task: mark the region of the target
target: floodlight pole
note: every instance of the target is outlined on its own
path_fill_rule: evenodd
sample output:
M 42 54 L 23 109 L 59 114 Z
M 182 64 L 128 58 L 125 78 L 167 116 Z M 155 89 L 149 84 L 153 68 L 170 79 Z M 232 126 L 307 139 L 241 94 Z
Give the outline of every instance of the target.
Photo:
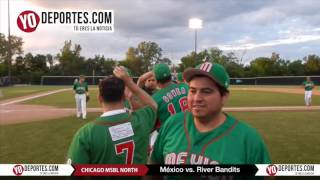
M 195 29 L 195 54 L 197 54 L 197 29 Z
M 11 46 L 11 42 L 10 27 L 10 5 L 9 0 L 8 1 L 8 55 L 7 59 L 8 63 L 7 61 L 8 65 L 8 84 L 11 85 L 11 61 L 12 57 Z

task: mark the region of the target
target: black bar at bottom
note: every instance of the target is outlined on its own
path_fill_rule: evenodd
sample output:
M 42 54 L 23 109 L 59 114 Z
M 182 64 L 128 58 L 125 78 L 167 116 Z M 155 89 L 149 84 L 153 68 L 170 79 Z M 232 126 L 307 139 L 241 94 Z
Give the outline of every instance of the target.
M 214 176 L 227 175 L 248 176 L 255 176 L 256 173 L 258 169 L 255 165 L 147 165 L 148 169 L 149 169 L 147 175 L 153 175 L 174 176 L 197 176 L 201 175 Z

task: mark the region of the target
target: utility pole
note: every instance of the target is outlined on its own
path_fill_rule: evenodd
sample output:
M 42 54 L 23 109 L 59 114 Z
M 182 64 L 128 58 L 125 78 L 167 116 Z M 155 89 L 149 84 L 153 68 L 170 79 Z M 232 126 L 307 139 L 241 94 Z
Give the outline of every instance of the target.
M 8 82 L 10 86 L 12 84 L 11 79 L 11 64 L 12 60 L 11 62 L 12 59 L 11 44 L 10 26 L 10 5 L 9 0 L 8 1 L 8 55 L 7 59 L 8 67 Z

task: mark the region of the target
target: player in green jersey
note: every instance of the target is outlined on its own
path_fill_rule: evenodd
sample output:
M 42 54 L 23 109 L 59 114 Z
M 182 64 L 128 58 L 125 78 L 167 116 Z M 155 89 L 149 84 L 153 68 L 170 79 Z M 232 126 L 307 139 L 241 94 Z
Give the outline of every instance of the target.
M 195 68 L 187 69 L 184 73 L 184 79 L 189 83 L 188 104 L 189 110 L 172 116 L 162 125 L 151 156 L 151 163 L 162 164 L 267 164 L 271 163 L 268 151 L 261 137 L 255 129 L 231 116 L 221 111 L 229 96 L 229 76 L 222 65 L 205 62 Z
M 171 81 L 171 72 L 168 65 L 164 64 L 158 64 L 154 66 L 153 72 L 155 76 L 157 83 L 158 87 L 161 89 L 152 95 L 153 99 L 157 102 L 158 106 L 158 109 L 157 116 L 160 121 L 160 123 L 164 123 L 170 116 L 175 114 L 179 112 L 187 110 L 187 100 L 188 86 L 185 84 L 176 84 Z
M 305 89 L 305 105 L 309 107 L 310 105 L 311 107 L 312 97 L 312 91 L 314 87 L 314 82 L 310 80 L 312 79 L 309 76 L 308 78 L 307 76 L 306 81 L 303 82 L 303 85 Z
M 149 138 L 149 135 L 155 125 L 157 105 L 154 101 L 145 91 L 138 87 L 128 75 L 124 69 L 120 67 L 116 67 L 114 71 L 114 76 L 107 77 L 99 83 L 99 94 L 98 99 L 101 104 L 103 110 L 103 114 L 95 120 L 84 125 L 75 135 L 69 148 L 68 155 L 68 163 L 77 164 L 145 164 L 147 161 L 147 154 Z M 125 86 L 135 95 L 136 95 L 145 106 L 142 108 L 130 113 L 125 109 L 123 101 L 125 100 L 124 92 Z
M 79 77 L 79 81 L 75 81 L 73 85 L 73 89 L 75 93 L 76 104 L 77 114 L 77 118 L 79 118 L 82 116 L 83 119 L 86 119 L 86 96 L 89 95 L 88 88 L 88 86 L 86 82 L 85 81 L 85 76 L 81 75 Z

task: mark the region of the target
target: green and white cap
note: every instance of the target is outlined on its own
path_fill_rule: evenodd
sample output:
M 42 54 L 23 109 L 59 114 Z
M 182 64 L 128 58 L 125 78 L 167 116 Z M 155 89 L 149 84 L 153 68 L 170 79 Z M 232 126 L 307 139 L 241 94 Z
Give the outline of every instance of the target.
M 161 80 L 166 78 L 170 76 L 171 76 L 171 72 L 169 66 L 167 64 L 159 63 L 161 64 L 157 64 L 153 67 L 153 71 L 155 75 L 155 79 L 157 80 Z
M 190 82 L 194 76 L 196 76 L 200 75 L 205 76 L 211 79 L 227 90 L 228 90 L 229 85 L 230 83 L 230 79 L 228 74 L 223 66 L 219 64 L 215 63 L 206 62 L 199 65 L 194 68 L 189 68 L 184 71 L 183 75 L 184 79 L 188 82 Z

